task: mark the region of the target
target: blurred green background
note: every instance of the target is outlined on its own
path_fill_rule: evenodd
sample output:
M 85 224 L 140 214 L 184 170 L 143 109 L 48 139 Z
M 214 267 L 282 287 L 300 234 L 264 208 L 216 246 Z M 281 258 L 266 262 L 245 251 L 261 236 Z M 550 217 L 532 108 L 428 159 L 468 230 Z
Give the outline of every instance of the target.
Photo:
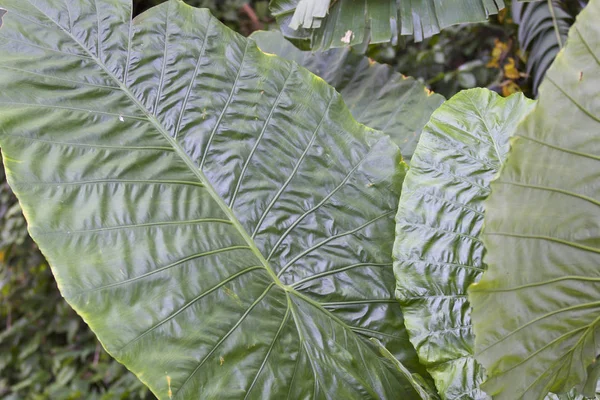
M 0 173 L 0 398 L 5 400 L 28 399 L 147 399 L 154 398 L 136 378 L 122 366 L 108 356 L 88 328 L 63 300 L 59 293 L 49 268 L 35 245 L 27 235 L 25 223 L 15 198 L 5 181 L 3 169 Z M 440 34 L 421 43 L 414 43 L 408 38 L 398 46 L 383 45 L 371 47 L 367 54 L 378 61 L 389 64 L 403 74 L 417 77 L 435 91 L 449 97 L 461 89 L 479 86 L 488 87 L 506 95 L 521 89 L 530 95 L 530 81 L 524 72 L 524 56 L 518 47 L 516 38 L 517 28 L 504 10 L 499 16 L 493 16 L 488 23 L 451 27 Z M 187 0 L 190 5 L 208 8 L 227 25 L 246 36 L 255 30 L 274 28 L 273 20 L 268 13 L 268 0 Z M 162 0 L 134 0 L 136 14 L 157 4 Z

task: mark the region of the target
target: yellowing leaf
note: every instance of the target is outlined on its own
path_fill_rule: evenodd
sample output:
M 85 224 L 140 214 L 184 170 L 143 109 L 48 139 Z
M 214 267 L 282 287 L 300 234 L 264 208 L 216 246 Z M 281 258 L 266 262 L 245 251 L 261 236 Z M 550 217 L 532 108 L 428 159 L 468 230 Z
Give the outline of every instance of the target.
M 506 54 L 509 48 L 508 44 L 503 42 L 498 39 L 495 39 L 495 45 L 491 53 L 491 60 L 485 65 L 489 68 L 500 68 L 499 62 L 502 57 Z
M 520 74 L 516 67 L 515 66 L 515 61 L 512 57 L 508 57 L 508 61 L 504 66 L 504 73 L 506 78 L 513 79 L 518 79 L 520 78 Z
M 507 97 L 514 93 L 521 92 L 521 89 L 518 84 L 513 81 L 510 81 L 503 85 L 502 86 L 502 95 L 506 97 Z

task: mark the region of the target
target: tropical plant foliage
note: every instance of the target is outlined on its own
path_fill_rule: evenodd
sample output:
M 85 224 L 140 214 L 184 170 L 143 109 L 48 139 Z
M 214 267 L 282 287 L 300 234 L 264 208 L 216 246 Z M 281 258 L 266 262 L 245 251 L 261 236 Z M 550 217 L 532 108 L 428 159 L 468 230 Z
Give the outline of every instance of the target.
M 411 168 L 404 183 L 398 212 L 394 253 L 397 282 L 396 294 L 401 303 L 408 332 L 421 360 L 435 380 L 438 389 L 447 400 L 464 398 L 483 399 L 487 396 L 478 388 L 485 374 L 473 357 L 473 337 L 467 291 L 468 286 L 478 280 L 485 267 L 483 260 L 485 250 L 479 237 L 484 217 L 483 201 L 489 193 L 489 184 L 505 161 L 508 151 L 508 141 L 518 123 L 532 109 L 533 103 L 518 93 L 506 99 L 485 89 L 472 89 L 458 94 L 435 111 L 425 129 L 411 163 Z
M 409 161 L 419 139 L 423 127 L 429 119 L 433 111 L 441 105 L 444 99 L 441 95 L 433 93 L 417 80 L 393 71 L 389 66 L 376 63 L 364 56 L 356 53 L 349 48 L 332 50 L 317 53 L 306 51 L 300 51 L 276 32 L 256 32 L 251 36 L 262 50 L 296 62 L 323 79 L 340 93 L 350 111 L 358 122 L 384 132 L 399 146 L 404 158 Z
M 600 85 L 600 4 L 595 0 L 582 12 L 570 33 L 564 52 L 557 57 L 540 88 L 540 99 L 535 109 L 518 128 L 512 143 L 512 152 L 498 179 L 492 185 L 492 193 L 486 205 L 487 213 L 484 242 L 489 254 L 486 260 L 490 268 L 477 285 L 472 286 L 470 296 L 473 307 L 477 357 L 486 368 L 489 378 L 483 387 L 489 394 L 508 399 L 523 398 L 537 398 L 549 391 L 566 391 L 575 386 L 581 391 L 588 380 L 588 395 L 593 395 L 598 374 L 594 359 L 600 352 L 598 338 L 600 334 L 599 313 L 600 298 L 598 269 L 600 248 L 599 212 L 600 184 L 594 172 L 600 159 L 600 105 L 597 98 Z
M 533 90 L 536 95 L 537 90 L 546 71 L 564 44 L 570 27 L 574 21 L 574 16 L 579 12 L 581 7 L 577 1 L 568 2 L 556 0 L 545 2 L 536 2 L 526 3 L 514 2 L 512 10 L 514 21 L 519 25 L 518 38 L 522 49 L 528 51 L 527 66 L 527 73 L 533 75 Z
M 130 23 L 131 4 L 127 1 L 95 8 L 87 2 L 53 4 L 2 0 L 6 10 L 2 59 L 11 63 L 0 77 L 3 133 L 1 143 L 9 179 L 30 222 L 29 230 L 52 265 L 62 293 L 96 333 L 106 349 L 148 384 L 156 395 L 188 397 L 201 391 L 207 396 L 296 397 L 331 395 L 350 399 L 364 392 L 381 399 L 414 393 L 413 384 L 376 351 L 367 339 L 374 336 L 414 372 L 420 367 L 404 329 L 400 307 L 393 298 L 394 282 L 391 261 L 395 212 L 405 168 L 398 149 L 388 137 L 355 122 L 336 91 L 293 63 L 261 53 L 253 43 L 228 30 L 207 13 L 173 0 L 146 12 Z M 115 26 L 107 37 L 102 26 Z M 74 72 L 73 63 L 84 63 Z M 21 91 L 25 83 L 32 92 Z
M 6 182 L 0 185 L 0 319 L 3 328 L 0 332 L 0 397 L 7 400 L 34 399 L 62 399 L 83 398 L 92 400 L 113 398 L 128 399 L 140 399 L 149 398 L 147 388 L 124 368 L 105 353 L 87 326 L 64 301 L 56 289 L 56 284 L 47 264 L 27 234 L 25 223 L 18 204 Z M 0 178 L 4 178 L 3 168 L 0 172 Z
M 341 0 L 334 1 L 326 0 L 271 0 L 270 7 L 273 14 L 277 19 L 285 35 L 295 39 L 309 39 L 312 49 L 328 49 L 332 47 L 343 47 L 349 45 L 358 45 L 365 42 L 374 43 L 397 42 L 399 35 L 413 35 L 418 42 L 439 32 L 443 28 L 460 23 L 485 21 L 490 14 L 494 14 L 504 7 L 503 0 L 451 0 L 442 2 L 430 0 L 382 0 L 367 0 L 363 1 Z
M 447 4 L 360 2 L 272 1 L 272 7 L 289 7 L 278 18 L 296 28 L 295 39 L 311 38 L 313 47 L 331 47 L 339 30 L 344 48 L 317 53 L 299 50 L 277 32 L 257 32 L 249 40 L 227 28 L 207 11 L 189 7 L 179 0 L 170 0 L 138 15 L 130 0 L 0 0 L 0 143 L 8 180 L 27 219 L 28 229 L 48 261 L 63 296 L 99 337 L 104 349 L 133 372 L 158 398 L 457 399 L 578 399 L 595 394 L 598 377 L 597 254 L 600 248 L 598 179 L 594 173 L 599 144 L 600 0 L 591 0 L 571 30 L 565 47 L 541 85 L 539 103 L 518 94 L 505 98 L 485 89 L 466 90 L 446 101 L 419 82 L 361 55 L 369 40 L 391 41 L 409 25 L 395 26 L 410 14 L 422 33 L 482 10 L 480 0 Z M 51 312 L 49 271 L 40 255 L 22 265 L 19 251 L 35 251 L 10 191 L 0 186 L 0 253 L 2 294 L 11 303 L 1 310 L 8 326 L 0 335 L 0 372 L 0 394 L 18 398 L 140 398 L 148 395 L 139 382 L 120 376 L 121 372 L 63 305 L 47 326 L 39 318 Z M 509 41 L 495 41 L 490 64 L 514 84 L 523 77 Z M 218 7 L 219 13 L 239 6 L 254 25 L 268 22 L 254 14 L 253 2 L 234 1 Z M 35 281 L 38 309 L 24 312 L 22 287 Z M 539 12 L 521 12 L 520 28 L 531 37 L 540 38 L 548 21 L 531 30 L 526 25 Z M 44 367 L 46 350 L 58 354 L 52 366 Z M 540 54 L 530 51 L 530 63 Z

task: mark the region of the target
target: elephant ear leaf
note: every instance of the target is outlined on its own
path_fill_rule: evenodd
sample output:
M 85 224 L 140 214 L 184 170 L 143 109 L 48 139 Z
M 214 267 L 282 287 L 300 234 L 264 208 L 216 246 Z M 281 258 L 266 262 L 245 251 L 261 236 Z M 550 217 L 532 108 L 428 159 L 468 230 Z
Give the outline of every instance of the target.
M 333 88 L 294 63 L 260 52 L 253 43 L 223 26 L 205 10 L 194 9 L 177 0 L 170 0 L 131 20 L 132 6 L 130 0 L 0 0 L 0 6 L 7 10 L 0 40 L 0 141 L 8 177 L 27 218 L 29 231 L 50 263 L 62 294 L 95 332 L 108 352 L 134 372 L 160 399 L 370 398 L 389 399 L 418 397 L 413 385 L 368 339 L 375 337 L 412 373 L 423 373 L 403 327 L 402 311 L 393 296 L 394 284 L 391 255 L 395 213 L 405 169 L 398 148 L 386 135 L 357 123 Z
M 600 182 L 600 104 L 597 97 L 600 81 L 600 0 L 592 0 L 579 15 L 569 34 L 565 47 L 548 71 L 540 89 L 540 99 L 534 111 L 523 121 L 516 133 L 509 158 L 497 180 L 492 183 L 492 192 L 486 204 L 484 242 L 488 252 L 485 260 L 489 268 L 479 283 L 470 288 L 470 298 L 473 308 L 476 357 L 487 369 L 488 379 L 483 386 L 487 393 L 499 399 L 541 399 L 548 391 L 566 392 L 575 387 L 580 391 L 586 387 L 593 396 L 597 370 L 593 366 L 600 351 Z
M 325 52 L 300 51 L 279 33 L 258 31 L 251 36 L 262 50 L 296 62 L 322 78 L 339 92 L 354 117 L 361 123 L 384 132 L 400 147 L 404 159 L 410 160 L 420 136 L 422 130 L 434 110 L 442 104 L 444 97 L 430 91 L 420 82 L 413 78 L 404 76 L 386 65 L 375 62 L 362 54 L 358 54 L 348 47 L 343 49 L 332 49 Z
M 394 247 L 394 267 L 397 283 L 396 294 L 401 303 L 410 338 L 421 360 L 434 379 L 438 390 L 444 399 L 486 399 L 486 395 L 479 386 L 484 377 L 483 370 L 473 357 L 474 341 L 467 292 L 469 285 L 478 280 L 486 267 L 483 262 L 484 248 L 480 238 L 484 217 L 483 202 L 489 193 L 489 185 L 507 157 L 509 138 L 516 129 L 517 124 L 532 108 L 534 102 L 519 94 L 504 98 L 486 89 L 473 89 L 460 92 L 437 109 L 425 127 L 411 163 L 411 168 L 405 180 L 397 216 L 396 241 Z

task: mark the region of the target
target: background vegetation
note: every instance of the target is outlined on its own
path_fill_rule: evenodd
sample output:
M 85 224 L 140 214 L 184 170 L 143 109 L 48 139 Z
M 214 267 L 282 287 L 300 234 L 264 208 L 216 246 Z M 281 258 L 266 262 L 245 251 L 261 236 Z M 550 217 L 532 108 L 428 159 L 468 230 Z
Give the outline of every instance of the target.
M 15 198 L 5 181 L 3 169 L 0 169 L 0 398 L 9 400 L 16 399 L 147 399 L 152 397 L 148 390 L 122 366 L 107 355 L 89 329 L 61 298 L 48 266 L 27 233 L 25 223 Z M 528 75 L 532 70 L 527 67 L 527 55 L 535 51 L 535 38 L 529 40 L 524 49 L 518 46 L 526 32 L 514 23 L 510 5 L 497 16 L 491 17 L 488 23 L 452 27 L 431 38 L 416 44 L 409 38 L 397 46 L 386 45 L 370 47 L 368 55 L 380 62 L 389 64 L 401 73 L 419 78 L 432 89 L 448 98 L 462 89 L 474 87 L 487 87 L 506 96 L 516 91 L 524 91 L 530 98 L 534 95 L 533 81 Z M 187 0 L 190 5 L 208 8 L 227 25 L 246 36 L 258 29 L 274 28 L 274 21 L 268 14 L 268 0 Z M 136 14 L 163 1 L 161 0 L 134 0 Z M 567 11 L 565 21 L 580 10 L 582 4 L 573 2 L 563 6 Z M 520 12 L 518 19 L 523 24 L 527 14 Z

